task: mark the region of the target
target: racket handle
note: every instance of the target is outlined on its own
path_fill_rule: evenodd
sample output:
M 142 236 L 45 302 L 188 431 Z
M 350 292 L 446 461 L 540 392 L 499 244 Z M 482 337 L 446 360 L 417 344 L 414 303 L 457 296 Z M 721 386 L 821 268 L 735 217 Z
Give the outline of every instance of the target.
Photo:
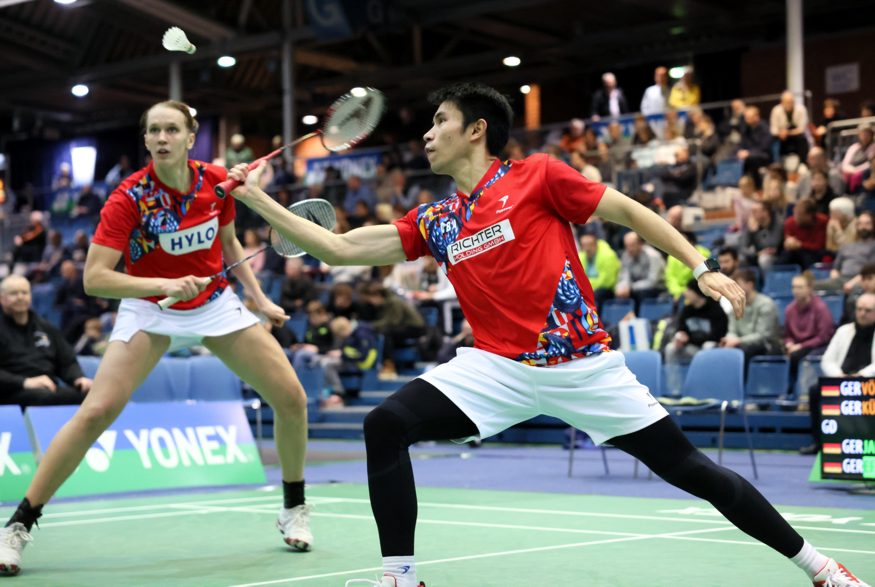
M 243 183 L 234 179 L 227 179 L 214 187 L 214 191 L 218 198 L 223 199 L 234 189 Z M 248 165 L 248 169 L 251 171 L 258 167 L 263 162 L 271 159 L 281 153 L 285 147 L 282 147 L 266 155 L 253 161 Z
M 167 309 L 174 304 L 181 300 L 175 297 L 167 297 L 157 302 L 159 307 L 162 311 Z

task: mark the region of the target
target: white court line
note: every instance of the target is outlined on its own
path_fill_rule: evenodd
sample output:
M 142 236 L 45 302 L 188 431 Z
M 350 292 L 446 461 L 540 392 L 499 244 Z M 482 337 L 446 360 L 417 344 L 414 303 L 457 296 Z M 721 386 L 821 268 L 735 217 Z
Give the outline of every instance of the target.
M 539 552 L 551 551 L 588 546 L 643 540 L 693 534 L 705 533 L 726 530 L 721 526 L 720 528 L 699 529 L 667 534 L 644 535 L 566 544 L 495 552 L 418 562 L 416 563 L 417 567 L 456 562 Z M 315 579 L 354 574 L 382 571 L 382 567 L 373 567 L 369 568 L 358 569 L 299 577 L 285 578 L 259 582 L 233 585 L 230 587 L 255 587 L 288 583 L 292 583 Z

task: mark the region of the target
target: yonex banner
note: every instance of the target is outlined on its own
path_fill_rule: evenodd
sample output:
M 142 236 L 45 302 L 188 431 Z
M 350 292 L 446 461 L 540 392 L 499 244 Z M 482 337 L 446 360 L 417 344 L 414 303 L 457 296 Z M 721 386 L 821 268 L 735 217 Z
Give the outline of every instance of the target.
M 376 177 L 378 167 L 382 161 L 382 151 L 376 150 L 357 150 L 347 154 L 307 159 L 305 176 L 304 180 L 307 185 L 324 182 L 326 168 L 332 167 L 340 171 L 340 175 L 344 181 L 353 175 L 357 176 L 363 179 L 371 179 Z
M 241 404 L 237 402 L 203 402 L 194 404 L 178 403 L 133 403 L 128 405 L 110 428 L 103 433 L 88 451 L 84 460 L 58 491 L 58 496 L 74 496 L 159 488 L 257 483 L 265 482 L 263 467 Z M 37 454 L 42 454 L 55 434 L 75 414 L 76 406 L 28 407 L 26 414 L 35 438 Z
M 25 425 L 24 419 L 18 406 L 0 406 L 0 502 L 7 501 L 18 502 L 22 497 L 33 476 L 35 469 L 35 462 L 30 440 Z

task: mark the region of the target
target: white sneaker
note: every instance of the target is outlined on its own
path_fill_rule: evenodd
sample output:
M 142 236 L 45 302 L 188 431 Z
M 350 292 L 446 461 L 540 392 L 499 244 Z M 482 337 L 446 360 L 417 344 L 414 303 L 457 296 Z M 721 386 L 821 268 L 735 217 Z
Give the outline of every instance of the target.
M 32 541 L 32 537 L 28 532 L 23 524 L 17 522 L 7 527 L 0 528 L 0 575 L 17 575 L 21 569 L 21 553 L 26 545 Z
M 846 567 L 831 558 L 824 567 L 813 579 L 813 585 L 816 587 L 870 587 L 868 584 L 855 577 Z
M 283 536 L 286 544 L 298 551 L 304 552 L 309 551 L 313 542 L 313 536 L 310 529 L 309 517 L 312 506 L 305 504 L 289 509 L 283 508 L 280 512 L 276 523 L 277 527 Z

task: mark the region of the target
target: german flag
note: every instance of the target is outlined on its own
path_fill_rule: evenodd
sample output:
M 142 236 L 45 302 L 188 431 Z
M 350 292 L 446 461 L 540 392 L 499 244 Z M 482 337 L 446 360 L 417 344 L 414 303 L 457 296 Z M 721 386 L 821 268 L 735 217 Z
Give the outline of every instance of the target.
M 821 411 L 822 415 L 827 416 L 840 416 L 840 406 L 836 404 L 823 404 L 821 407 Z
M 843 472 L 841 463 L 823 463 L 822 468 L 824 473 L 840 474 Z
M 842 449 L 840 443 L 823 443 L 823 454 L 842 454 Z
M 821 388 L 821 393 L 822 397 L 839 397 L 839 386 L 835 385 L 826 385 Z

